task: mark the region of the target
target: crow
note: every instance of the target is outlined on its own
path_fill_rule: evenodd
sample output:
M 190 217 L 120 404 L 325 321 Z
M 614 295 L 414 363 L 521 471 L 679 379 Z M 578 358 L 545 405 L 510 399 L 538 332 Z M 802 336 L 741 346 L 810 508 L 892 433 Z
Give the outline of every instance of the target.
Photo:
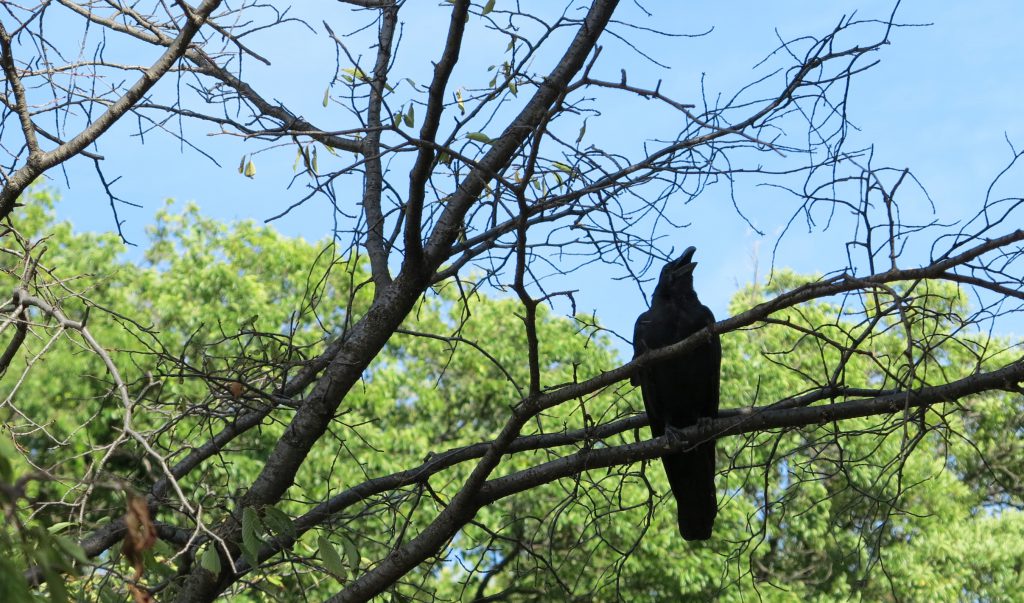
M 718 412 L 721 348 L 717 333 L 686 354 L 652 363 L 638 371 L 631 382 L 640 387 L 654 437 L 662 436 L 668 428 L 684 428 L 716 417 Z M 690 246 L 678 258 L 667 263 L 662 269 L 650 308 L 638 317 L 634 333 L 634 359 L 649 350 L 664 347 L 678 342 L 715 322 L 712 312 L 700 302 L 693 287 L 693 271 L 696 265 L 692 260 L 696 248 Z M 678 523 L 681 536 L 688 541 L 709 539 L 717 512 L 715 485 L 715 442 L 710 440 L 690 450 L 668 454 L 661 458 L 677 505 Z

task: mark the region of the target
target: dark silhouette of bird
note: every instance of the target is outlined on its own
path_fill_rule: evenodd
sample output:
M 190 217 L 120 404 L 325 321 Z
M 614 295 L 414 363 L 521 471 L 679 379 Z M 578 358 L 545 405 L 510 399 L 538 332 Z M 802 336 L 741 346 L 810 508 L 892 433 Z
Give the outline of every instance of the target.
M 721 347 L 716 333 L 683 355 L 651 363 L 638 371 L 631 382 L 640 386 L 653 435 L 657 438 L 665 433 L 666 427 L 680 429 L 714 418 L 718 414 Z M 639 316 L 634 331 L 634 358 L 649 350 L 664 347 L 678 342 L 715 322 L 712 312 L 700 302 L 693 286 L 693 271 L 697 264 L 692 259 L 696 248 L 690 246 L 679 257 L 664 266 L 654 293 L 650 309 Z M 687 540 L 706 540 L 710 538 L 717 511 L 715 484 L 715 442 L 709 441 L 685 451 L 668 454 L 662 457 L 668 480 L 677 503 L 678 523 L 681 536 Z

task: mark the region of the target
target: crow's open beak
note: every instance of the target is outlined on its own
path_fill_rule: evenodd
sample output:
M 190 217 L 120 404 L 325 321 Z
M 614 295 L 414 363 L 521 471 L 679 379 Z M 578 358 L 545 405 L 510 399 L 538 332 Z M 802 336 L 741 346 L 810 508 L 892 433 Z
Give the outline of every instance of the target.
M 678 276 L 687 274 L 692 273 L 695 268 L 698 264 L 695 262 L 690 262 L 678 267 L 674 270 L 674 274 Z
M 690 246 L 684 250 L 682 254 L 677 258 L 668 263 L 666 267 L 670 273 L 677 274 L 684 274 L 687 272 L 692 272 L 696 265 L 692 260 L 696 250 L 695 246 Z
M 677 261 L 681 263 L 690 263 L 695 253 L 696 249 L 694 246 L 690 246 L 685 249 Z

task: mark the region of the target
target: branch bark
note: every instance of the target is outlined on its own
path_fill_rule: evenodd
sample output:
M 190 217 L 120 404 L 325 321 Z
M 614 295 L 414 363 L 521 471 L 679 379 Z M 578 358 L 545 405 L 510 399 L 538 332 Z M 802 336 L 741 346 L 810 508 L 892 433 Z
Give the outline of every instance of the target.
M 611 16 L 617 3 L 607 0 L 594 3 L 566 52 L 538 90 L 453 197 L 431 234 L 425 255 L 425 265 L 406 263 L 397 278 L 374 301 L 364 317 L 352 327 L 340 349 L 297 412 L 251 487 L 241 499 L 234 513 L 239 516 L 245 507 L 257 508 L 275 503 L 291 485 L 296 474 L 312 447 L 323 434 L 345 396 L 421 296 L 437 266 L 447 258 L 447 253 L 458 234 L 459 223 L 493 174 L 512 157 L 535 127 L 546 117 L 549 108 L 583 64 Z M 362 576 L 341 594 L 341 600 L 365 600 L 384 590 L 388 585 L 435 551 L 446 538 L 440 534 L 453 533 L 462 522 L 452 521 L 459 513 L 459 505 L 453 504 L 431 525 L 444 526 L 442 530 L 429 530 L 396 551 L 373 570 Z M 232 578 L 226 568 L 216 580 L 204 568 L 196 567 L 177 597 L 179 601 L 209 601 L 231 584 Z M 500 457 L 500 453 L 487 455 L 464 492 L 474 492 Z M 240 522 L 228 520 L 223 526 L 221 536 L 228 542 L 237 541 Z M 507 431 L 502 437 L 510 441 L 518 433 L 517 429 Z
M 669 452 L 684 450 L 708 440 L 746 433 L 782 428 L 796 428 L 864 417 L 906 413 L 910 410 L 958 400 L 967 396 L 991 390 L 1019 391 L 1019 384 L 1024 381 L 1024 357 L 997 370 L 973 375 L 945 384 L 870 398 L 826 405 L 797 408 L 767 409 L 714 420 L 703 430 L 696 426 L 689 427 L 674 435 L 667 435 L 638 443 L 599 449 L 585 449 L 573 455 L 559 458 L 537 466 L 489 481 L 484 486 L 475 502 L 479 508 L 507 496 L 585 471 L 659 457 Z
M 388 264 L 389 255 L 384 233 L 384 216 L 381 205 L 383 190 L 383 172 L 381 160 L 381 113 L 391 59 L 393 39 L 398 19 L 398 6 L 390 6 L 382 11 L 377 56 L 372 79 L 370 97 L 367 112 L 369 130 L 364 141 L 363 153 L 366 159 L 366 168 L 362 201 L 367 223 L 366 248 L 370 261 L 375 297 L 385 290 L 392 280 Z

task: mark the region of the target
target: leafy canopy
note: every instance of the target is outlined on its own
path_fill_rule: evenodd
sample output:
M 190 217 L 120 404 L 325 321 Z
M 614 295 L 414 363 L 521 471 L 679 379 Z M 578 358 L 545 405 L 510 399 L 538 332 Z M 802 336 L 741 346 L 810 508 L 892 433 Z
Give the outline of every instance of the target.
M 965 413 L 936 405 L 910 424 L 880 416 L 849 423 L 728 438 L 719 443 L 721 513 L 712 542 L 688 547 L 675 535 L 672 501 L 659 464 L 642 463 L 587 472 L 487 506 L 450 543 L 438 565 L 418 569 L 408 577 L 408 596 L 423 588 L 445 601 L 502 593 L 517 601 L 581 598 L 596 600 L 1006 600 L 1023 591 L 1024 529 L 1019 488 L 1021 399 L 994 392 L 959 403 Z M 127 261 L 116 236 L 78 233 L 47 211 L 52 194 L 40 190 L 19 219 L 29 239 L 49 233 L 45 257 L 68 316 L 88 315 L 90 330 L 126 371 L 124 377 L 148 412 L 136 414 L 137 429 L 155 434 L 159 454 L 179 460 L 196 436 L 218 430 L 236 413 L 308 360 L 308 350 L 335 334 L 322 325 L 349 325 L 371 300 L 364 259 L 326 242 L 310 243 L 249 222 L 222 224 L 201 216 L 195 206 L 166 207 L 151 230 L 149 246 L 140 261 Z M 384 556 L 396 530 L 420 530 L 468 476 L 465 462 L 386 496 L 388 513 L 363 502 L 342 510 L 325 528 L 298 533 L 294 519 L 350 486 L 419 465 L 424 450 L 439 452 L 493 438 L 502 425 L 501 412 L 530 380 L 520 360 L 524 334 L 513 302 L 464 282 L 435 286 L 365 374 L 362 385 L 350 394 L 300 475 L 290 498 L 274 507 L 244 510 L 241 551 L 251 561 L 261 546 L 281 534 L 299 538 L 293 548 L 302 564 L 265 562 L 250 579 L 279 601 L 326 598 L 370 560 Z M 117 552 L 88 563 L 73 539 L 122 514 L 127 493 L 146 491 L 163 471 L 146 452 L 129 443 L 110 450 L 124 416 L 101 360 L 72 332 L 57 333 L 41 319 L 28 343 L 2 383 L 4 430 L 0 443 L 1 502 L 10 520 L 0 531 L 0 590 L 3 600 L 122 600 L 131 568 L 129 556 Z M 822 342 L 861 338 L 863 323 L 826 302 L 803 305 L 770 324 L 723 337 L 723 404 L 738 408 L 817 387 L 816 376 L 837 363 L 835 347 Z M 950 286 L 918 294 L 912 319 L 870 332 L 869 355 L 848 360 L 844 382 L 851 387 L 883 387 L 900 365 L 908 339 L 949 336 L 967 302 Z M 282 407 L 187 481 L 206 525 L 214 525 L 278 440 L 291 409 Z M 587 322 L 555 316 L 539 306 L 546 383 L 570 382 L 622 362 L 612 341 Z M 635 391 L 624 384 L 556 408 L 531 423 L 526 434 L 555 433 L 631 415 L 643 408 Z M 154 585 L 193 561 L 216 573 L 223 561 L 209 542 L 191 560 L 175 556 L 166 531 L 145 559 L 144 580 Z M 954 379 L 976 370 L 976 346 L 995 345 L 990 339 L 960 337 L 958 344 L 912 369 Z M 749 286 L 736 294 L 737 309 L 793 286 L 801 277 L 782 271 L 769 286 Z M 503 471 L 512 472 L 548 460 L 548 451 L 518 453 Z M 31 592 L 20 575 L 33 564 L 44 570 L 44 585 Z M 587 445 L 609 445 L 648 438 L 646 428 Z M 79 500 L 78 505 L 34 506 L 33 500 Z M 174 524 L 176 513 L 166 512 L 154 520 Z M 232 600 L 259 600 L 251 591 Z M 60 577 L 74 565 L 79 577 Z M 132 308 L 130 315 L 103 308 Z

